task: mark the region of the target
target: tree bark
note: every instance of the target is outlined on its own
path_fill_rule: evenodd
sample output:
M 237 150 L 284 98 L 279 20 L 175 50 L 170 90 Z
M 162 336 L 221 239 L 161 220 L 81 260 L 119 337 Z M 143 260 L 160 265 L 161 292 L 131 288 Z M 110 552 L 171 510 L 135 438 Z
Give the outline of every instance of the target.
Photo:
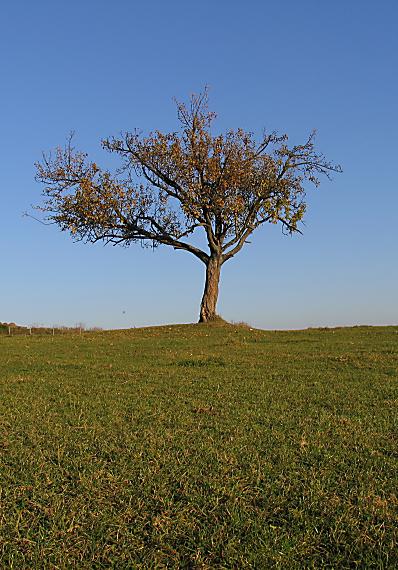
M 201 303 L 199 322 L 208 322 L 217 319 L 216 306 L 218 298 L 220 273 L 221 269 L 221 257 L 217 256 L 210 256 L 206 264 L 206 277 L 204 291 Z

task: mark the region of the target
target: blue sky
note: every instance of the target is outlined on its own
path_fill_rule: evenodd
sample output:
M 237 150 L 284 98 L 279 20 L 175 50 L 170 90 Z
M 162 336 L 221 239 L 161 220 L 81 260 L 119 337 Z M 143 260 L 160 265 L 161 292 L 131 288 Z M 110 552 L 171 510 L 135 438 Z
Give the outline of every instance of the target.
M 211 106 L 218 114 L 216 128 L 242 127 L 260 135 L 264 127 L 288 133 L 292 142 L 302 142 L 313 127 L 318 130 L 317 146 L 331 160 L 341 164 L 345 172 L 308 194 L 308 211 L 302 236 L 285 237 L 278 227 L 270 226 L 260 230 L 238 256 L 224 266 L 218 310 L 227 320 L 246 321 L 259 328 L 296 328 L 360 324 L 396 324 L 398 320 L 398 271 L 397 256 L 398 198 L 397 147 L 398 107 L 398 4 L 396 0 L 370 1 L 223 1 L 116 1 L 23 2 L 16 0 L 2 5 L 0 24 L 1 89 L 0 250 L 2 265 L 0 285 L 0 321 L 14 321 L 23 324 L 78 324 L 111 328 L 196 321 L 204 280 L 204 266 L 189 254 L 161 248 L 154 252 L 135 246 L 126 249 L 73 243 L 69 236 L 22 215 L 40 201 L 41 188 L 34 180 L 34 163 L 44 151 L 64 142 L 69 131 L 76 130 L 76 145 L 87 151 L 100 165 L 109 166 L 110 158 L 98 144 L 103 137 L 134 128 L 176 130 L 177 122 L 173 97 L 183 99 L 209 85 Z

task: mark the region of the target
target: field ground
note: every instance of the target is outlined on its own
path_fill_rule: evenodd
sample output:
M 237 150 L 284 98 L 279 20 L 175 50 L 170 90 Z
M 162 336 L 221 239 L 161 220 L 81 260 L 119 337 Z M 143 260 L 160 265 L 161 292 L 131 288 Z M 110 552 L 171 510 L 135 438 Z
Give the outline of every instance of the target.
M 235 325 L 181 325 L 177 326 L 59 336 L 0 336 L 0 568 L 211 568 L 398 568 L 398 514 L 398 327 L 363 327 L 282 332 L 257 331 Z

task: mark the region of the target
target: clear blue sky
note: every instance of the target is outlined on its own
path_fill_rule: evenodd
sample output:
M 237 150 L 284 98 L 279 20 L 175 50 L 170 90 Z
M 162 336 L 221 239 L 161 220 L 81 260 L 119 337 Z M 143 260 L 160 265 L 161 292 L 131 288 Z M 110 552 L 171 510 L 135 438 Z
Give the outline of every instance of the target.
M 90 153 L 103 166 L 109 165 L 110 156 L 99 149 L 100 138 L 134 128 L 175 130 L 177 126 L 173 96 L 182 99 L 209 84 L 211 107 L 218 113 L 217 128 L 242 127 L 260 134 L 264 127 L 289 133 L 292 142 L 302 142 L 312 128 L 318 129 L 318 147 L 331 160 L 342 164 L 344 172 L 308 195 L 309 206 L 303 236 L 286 237 L 274 225 L 262 229 L 245 249 L 223 268 L 219 312 L 228 320 L 245 321 L 262 328 L 293 328 L 361 324 L 393 324 L 398 322 L 398 166 L 398 4 L 397 0 L 273 1 L 136 1 L 71 0 L 67 2 L 14 0 L 2 4 L 0 26 L 1 87 L 0 250 L 1 258 L 0 321 L 15 321 L 21 324 L 84 324 L 109 328 L 196 321 L 204 278 L 204 266 L 189 254 L 161 248 L 154 253 L 136 246 L 128 249 L 78 244 L 54 227 L 46 227 L 21 214 L 40 201 L 41 188 L 34 180 L 34 163 L 45 150 L 63 143 L 70 130 L 76 130 L 76 144 Z

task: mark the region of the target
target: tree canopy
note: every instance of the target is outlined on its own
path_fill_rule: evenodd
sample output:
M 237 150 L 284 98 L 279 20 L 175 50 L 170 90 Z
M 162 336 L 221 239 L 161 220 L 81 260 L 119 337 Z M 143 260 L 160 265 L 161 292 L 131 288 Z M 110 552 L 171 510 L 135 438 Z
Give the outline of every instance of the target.
M 216 116 L 208 107 L 208 96 L 206 92 L 192 96 L 188 104 L 176 102 L 180 131 L 165 134 L 157 130 L 145 136 L 138 130 L 102 140 L 103 149 L 120 156 L 121 167 L 114 174 L 89 160 L 88 154 L 75 150 L 71 136 L 66 145 L 43 157 L 37 165 L 37 180 L 45 185 L 43 192 L 44 199 L 40 207 L 50 222 L 71 233 L 74 239 L 128 245 L 135 242 L 157 246 L 162 244 L 190 252 L 206 264 L 206 283 L 200 311 L 200 321 L 215 319 L 221 266 L 240 251 L 251 234 L 264 223 L 280 224 L 287 233 L 298 232 L 306 209 L 306 187 L 308 183 L 318 187 L 322 175 L 330 177 L 331 172 L 341 172 L 340 166 L 332 164 L 315 147 L 315 131 L 300 145 L 288 145 L 288 135 L 264 133 L 260 140 L 242 129 L 230 130 L 223 134 L 213 134 L 213 122 Z M 205 251 L 190 240 L 195 231 L 204 231 L 208 246 Z

